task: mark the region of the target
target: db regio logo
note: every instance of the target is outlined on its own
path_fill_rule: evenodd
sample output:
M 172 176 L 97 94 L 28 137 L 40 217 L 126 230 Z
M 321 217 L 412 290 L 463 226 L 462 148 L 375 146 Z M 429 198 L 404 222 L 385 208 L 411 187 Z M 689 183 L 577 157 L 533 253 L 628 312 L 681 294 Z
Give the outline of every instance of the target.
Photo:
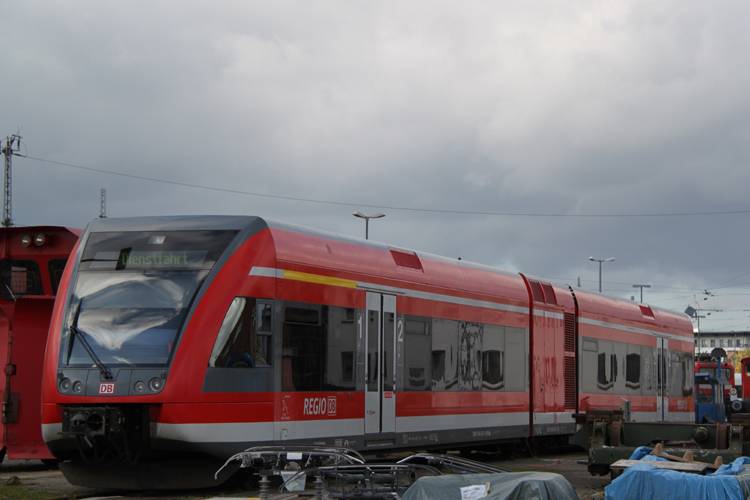
M 327 398 L 305 398 L 303 408 L 303 415 L 321 415 L 336 416 L 336 396 L 332 396 Z

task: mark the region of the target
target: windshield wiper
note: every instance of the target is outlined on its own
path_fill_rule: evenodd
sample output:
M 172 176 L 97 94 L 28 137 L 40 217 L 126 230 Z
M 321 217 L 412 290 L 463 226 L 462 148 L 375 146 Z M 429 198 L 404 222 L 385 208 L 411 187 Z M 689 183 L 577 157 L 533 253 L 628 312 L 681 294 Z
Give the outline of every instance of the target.
M 82 298 L 77 306 L 73 321 L 69 327 L 69 329 L 81 343 L 87 353 L 94 362 L 102 375 L 108 380 L 113 378 L 111 370 L 105 366 L 96 354 L 91 346 L 85 338 L 86 333 L 81 330 L 77 326 L 83 300 Z M 72 354 L 73 344 L 72 339 L 69 340 L 69 344 L 66 363 L 68 363 Z

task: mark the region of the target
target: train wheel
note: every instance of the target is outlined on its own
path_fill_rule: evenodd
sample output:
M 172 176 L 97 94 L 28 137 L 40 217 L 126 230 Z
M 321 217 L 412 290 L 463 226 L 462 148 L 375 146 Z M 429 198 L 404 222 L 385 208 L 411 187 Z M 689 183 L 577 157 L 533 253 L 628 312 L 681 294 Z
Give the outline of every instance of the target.
M 7 447 L 3 447 L 1 451 L 0 449 L 0 463 L 2 463 L 6 455 L 7 449 Z

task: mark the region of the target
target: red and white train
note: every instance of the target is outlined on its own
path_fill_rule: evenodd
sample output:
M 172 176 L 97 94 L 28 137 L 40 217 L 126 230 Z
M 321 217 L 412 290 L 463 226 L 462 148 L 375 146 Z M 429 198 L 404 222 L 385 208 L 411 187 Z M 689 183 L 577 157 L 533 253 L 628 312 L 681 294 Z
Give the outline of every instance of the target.
M 64 273 L 51 324 L 45 363 L 42 405 L 44 440 L 71 482 L 88 486 L 168 487 L 170 464 L 187 467 L 196 484 L 213 475 L 217 463 L 248 447 L 267 444 L 344 445 L 364 452 L 403 448 L 457 449 L 486 447 L 526 438 L 571 435 L 575 430 L 574 413 L 597 409 L 618 409 L 629 400 L 632 418 L 641 421 L 693 421 L 693 330 L 688 316 L 520 274 L 255 217 L 207 216 L 93 220 Z

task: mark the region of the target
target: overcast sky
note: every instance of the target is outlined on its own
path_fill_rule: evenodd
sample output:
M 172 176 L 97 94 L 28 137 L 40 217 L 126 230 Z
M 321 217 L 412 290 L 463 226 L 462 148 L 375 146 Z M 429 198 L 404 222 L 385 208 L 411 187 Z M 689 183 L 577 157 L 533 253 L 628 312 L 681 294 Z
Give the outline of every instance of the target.
M 54 224 L 82 228 L 100 213 L 100 189 L 107 189 L 107 217 L 186 214 L 252 214 L 363 238 L 365 223 L 351 212 L 385 212 L 387 217 L 370 222 L 370 238 L 406 248 L 472 261 L 597 289 L 599 267 L 589 257 L 617 259 L 603 265 L 604 292 L 638 300 L 641 293 L 632 284 L 652 284 L 644 293 L 644 302 L 682 312 L 688 306 L 719 310 L 701 321 L 702 330 L 750 330 L 750 167 L 750 6 L 747 2 L 647 1 L 400 2 L 272 1 L 61 1 L 7 0 L 0 17 L 0 138 L 19 132 L 27 158 L 13 158 L 13 221 L 18 225 Z

